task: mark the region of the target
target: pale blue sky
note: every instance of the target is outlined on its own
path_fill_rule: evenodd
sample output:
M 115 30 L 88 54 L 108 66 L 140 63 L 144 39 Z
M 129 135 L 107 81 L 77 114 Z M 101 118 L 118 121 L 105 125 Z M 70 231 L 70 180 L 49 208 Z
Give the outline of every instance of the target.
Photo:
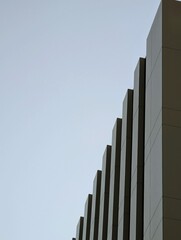
M 68 240 L 75 236 L 76 225 L 80 215 L 83 215 L 85 201 L 88 193 L 92 193 L 92 183 L 96 170 L 101 168 L 103 153 L 106 145 L 111 143 L 112 128 L 117 117 L 121 117 L 122 102 L 127 89 L 133 87 L 133 73 L 139 57 L 145 55 L 146 39 L 160 0 L 118 0 L 24 0 L 0 0 L 0 30 L 1 34 L 0 43 L 0 240 Z

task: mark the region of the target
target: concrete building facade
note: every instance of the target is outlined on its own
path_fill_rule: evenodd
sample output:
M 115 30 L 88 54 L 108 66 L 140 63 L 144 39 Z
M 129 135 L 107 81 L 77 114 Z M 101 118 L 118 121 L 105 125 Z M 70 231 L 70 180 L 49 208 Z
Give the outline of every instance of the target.
M 157 12 L 147 39 L 146 54 L 146 58 L 140 58 L 136 67 L 134 75 L 134 89 L 127 91 L 123 104 L 123 108 L 122 119 L 117 119 L 113 129 L 112 140 L 112 146 L 107 146 L 103 158 L 102 172 L 98 170 L 94 182 L 93 195 L 89 195 L 85 207 L 84 217 L 81 217 L 77 226 L 76 240 L 171 240 L 181 240 L 181 1 L 171 0 L 162 0 Z

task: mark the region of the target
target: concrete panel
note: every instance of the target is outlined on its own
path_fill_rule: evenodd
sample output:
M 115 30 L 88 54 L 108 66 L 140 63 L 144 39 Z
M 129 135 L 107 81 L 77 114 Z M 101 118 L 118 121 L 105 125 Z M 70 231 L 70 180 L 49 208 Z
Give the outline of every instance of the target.
M 172 126 L 175 127 L 181 127 L 181 111 L 177 111 L 172 109 L 164 108 L 163 107 L 162 112 L 163 124 L 166 125 Z
M 110 186 L 109 205 L 108 224 L 108 238 L 106 239 L 113 240 L 111 239 L 117 240 L 118 222 L 118 212 L 119 196 L 119 192 L 120 172 L 120 165 L 121 141 L 122 125 L 122 121 L 121 119 L 117 119 L 113 129 L 112 136 L 112 143 L 111 162 L 111 169 Z
M 162 2 L 159 7 L 156 15 L 154 20 L 149 34 L 147 40 L 147 46 L 146 65 L 146 86 L 150 80 L 153 70 L 159 54 L 162 48 L 162 31 L 159 30 L 162 29 Z
M 119 225 L 118 239 L 120 239 L 129 240 L 130 212 L 130 203 L 131 181 L 131 168 L 132 146 L 132 139 L 133 107 L 133 90 L 128 90 L 128 91 L 124 100 L 123 105 L 123 120 L 122 129 L 124 129 L 124 131 L 122 131 L 122 142 L 123 140 L 121 151 L 121 162 L 120 183 L 120 187 L 119 208 Z
M 84 219 L 83 232 L 83 236 L 82 240 L 89 240 L 90 238 L 90 230 L 91 218 L 92 202 L 92 196 L 93 195 L 89 194 L 86 201 L 84 211 Z
M 163 14 L 163 28 L 162 33 L 163 31 L 163 46 L 167 48 L 177 49 L 181 50 L 181 23 L 180 18 L 181 18 L 180 14 L 181 10 L 181 2 L 174 0 L 162 0 L 163 2 L 163 10 L 162 8 Z
M 148 227 L 145 233 L 144 234 L 144 238 L 142 239 L 147 240 L 151 240 L 151 227 Z M 160 238 L 160 240 L 161 240 L 161 239 Z
M 158 204 L 156 209 L 151 219 L 151 239 L 153 238 L 159 226 L 161 221 L 162 221 L 163 217 L 163 202 L 161 198 L 159 203 L 160 204 Z
M 157 57 L 152 73 L 150 81 L 151 81 L 151 132 L 152 132 L 158 118 L 160 112 L 162 108 L 162 52 L 161 50 L 159 54 Z
M 151 156 L 149 155 L 147 162 L 145 164 L 144 182 L 144 234 L 146 234 L 146 232 L 149 226 L 151 219 L 151 202 L 150 204 L 151 196 Z
M 150 32 L 147 38 L 146 47 L 146 85 L 147 85 L 150 79 L 151 74 L 152 70 L 152 66 L 151 62 L 152 58 L 152 40 L 151 42 L 152 38 L 151 39 L 152 35 L 152 31 L 150 29 Z
M 164 213 L 162 214 L 164 214 L 164 218 L 171 219 L 173 219 L 181 221 L 181 199 L 178 199 L 165 197 L 163 199 L 163 204 L 164 208 L 163 209 Z
M 139 128 L 138 129 L 139 113 L 139 109 L 138 109 L 135 114 L 133 120 L 133 130 L 132 147 L 132 169 L 131 173 L 132 177 L 132 179 L 135 174 L 135 172 L 137 168 L 138 150 L 138 145 L 139 137 L 138 139 L 139 132 L 138 134 Z M 142 134 L 142 139 L 144 135 L 145 134 Z M 134 182 L 134 186 L 136 183 L 137 182 Z M 133 185 L 132 183 L 132 187 L 134 187 Z M 145 146 L 143 145 L 142 145 L 143 147 Z
M 152 68 L 151 72 L 153 72 L 155 65 L 156 62 L 162 48 L 162 30 L 161 32 L 162 26 L 162 3 L 161 3 L 158 9 L 154 20 L 151 29 L 151 48 L 151 63 L 152 65 L 151 70 Z
M 159 134 L 158 134 L 156 139 L 151 150 L 151 191 L 151 200 L 150 198 L 151 204 L 151 218 L 152 218 L 161 199 L 163 195 L 162 186 L 163 186 L 162 177 L 162 129 L 160 129 Z
M 181 234 L 181 221 L 180 221 L 173 219 L 164 219 L 163 222 L 164 223 L 163 226 L 163 230 L 164 240 L 180 240 Z
M 76 240 L 82 240 L 83 230 L 83 228 L 84 218 L 82 217 L 81 216 L 77 225 L 76 232 Z
M 149 142 L 149 138 L 151 133 L 151 82 L 150 80 L 146 86 L 145 99 L 145 146 L 147 146 L 148 143 L 148 147 L 147 148 L 149 149 L 148 152 L 147 150 L 148 154 L 144 156 L 146 157 L 148 156 L 150 148 Z
M 162 111 L 162 109 L 161 109 L 159 114 L 155 122 L 153 129 L 151 133 L 150 140 L 150 152 L 152 148 L 154 143 L 155 143 L 157 137 L 161 128 L 162 128 L 162 122 L 163 124 L 162 120 L 163 122 L 162 114 L 163 116 Z
M 137 201 L 137 189 L 136 186 L 133 190 L 132 192 L 131 190 L 131 205 L 130 220 L 130 240 L 132 239 L 136 239 L 137 223 L 136 219 L 137 213 L 136 203 Z
M 163 239 L 163 221 L 161 221 L 153 236 L 154 237 L 149 239 L 152 240 L 160 240 L 165 239 L 165 235 Z M 174 238 L 173 238 L 174 240 L 176 239 Z
M 180 188 L 181 176 L 181 170 L 180 172 L 181 166 L 181 160 L 180 162 L 181 156 L 181 144 L 180 146 L 181 140 L 181 128 L 171 127 L 173 126 L 164 125 L 163 128 L 163 160 L 164 158 L 163 167 L 163 196 L 177 199 L 181 199 L 181 192 Z
M 90 236 L 90 240 L 96 240 L 98 239 L 98 235 L 99 219 L 100 203 L 100 199 L 101 181 L 101 174 L 102 172 L 98 170 L 96 175 L 94 179 L 93 188 L 92 206 L 91 217 L 91 223 Z
M 109 198 L 110 180 L 110 175 L 111 157 L 111 146 L 107 146 L 103 156 L 102 171 L 101 191 L 100 202 L 100 208 L 99 225 L 99 229 L 98 240 L 103 240 L 107 239 L 108 216 Z
M 163 51 L 163 80 L 164 78 L 163 85 L 163 90 L 164 88 L 163 95 L 163 107 L 169 109 L 171 109 L 177 111 L 181 111 L 180 91 L 181 87 L 181 83 L 180 79 L 181 73 L 181 69 L 180 65 L 181 59 L 181 50 L 170 49 L 164 48 Z M 181 20 L 181 15 L 180 18 Z

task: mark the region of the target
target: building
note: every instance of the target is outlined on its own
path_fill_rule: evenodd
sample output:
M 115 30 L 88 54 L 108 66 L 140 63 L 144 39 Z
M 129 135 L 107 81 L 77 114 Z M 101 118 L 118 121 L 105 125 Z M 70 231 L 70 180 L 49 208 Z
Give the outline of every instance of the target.
M 107 146 L 103 158 L 102 171 L 98 171 L 94 180 L 93 194 L 88 196 L 85 206 L 85 210 L 84 217 L 81 217 L 77 227 L 76 240 L 181 240 L 181 2 L 174 0 L 162 0 L 147 39 L 147 45 L 146 58 L 140 58 L 136 67 L 134 75 L 134 89 L 127 91 L 123 104 L 123 108 L 122 119 L 117 119 L 112 133 L 112 146 Z

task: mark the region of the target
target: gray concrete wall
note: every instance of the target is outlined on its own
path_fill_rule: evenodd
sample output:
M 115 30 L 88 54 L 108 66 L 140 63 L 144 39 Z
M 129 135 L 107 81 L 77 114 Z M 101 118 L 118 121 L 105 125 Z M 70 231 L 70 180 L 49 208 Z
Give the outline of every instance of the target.
M 145 150 L 145 197 L 144 236 L 144 240 L 151 239 L 155 240 L 160 239 L 175 240 L 180 239 L 181 233 L 181 212 L 180 170 L 181 166 L 180 162 L 181 152 L 180 141 L 181 143 L 181 103 L 180 98 L 181 80 L 180 82 L 181 70 L 180 66 L 181 58 L 181 3 L 174 0 L 162 0 L 147 40 L 146 91 L 146 107 Z
M 173 239 L 178 240 L 181 238 L 181 173 L 180 175 L 181 169 L 181 2 L 170 0 L 164 0 L 162 6 L 162 26 L 163 30 L 162 43 L 162 153 L 163 163 L 162 161 L 163 197 L 163 217 L 162 221 L 163 229 L 163 239 L 169 240 Z

